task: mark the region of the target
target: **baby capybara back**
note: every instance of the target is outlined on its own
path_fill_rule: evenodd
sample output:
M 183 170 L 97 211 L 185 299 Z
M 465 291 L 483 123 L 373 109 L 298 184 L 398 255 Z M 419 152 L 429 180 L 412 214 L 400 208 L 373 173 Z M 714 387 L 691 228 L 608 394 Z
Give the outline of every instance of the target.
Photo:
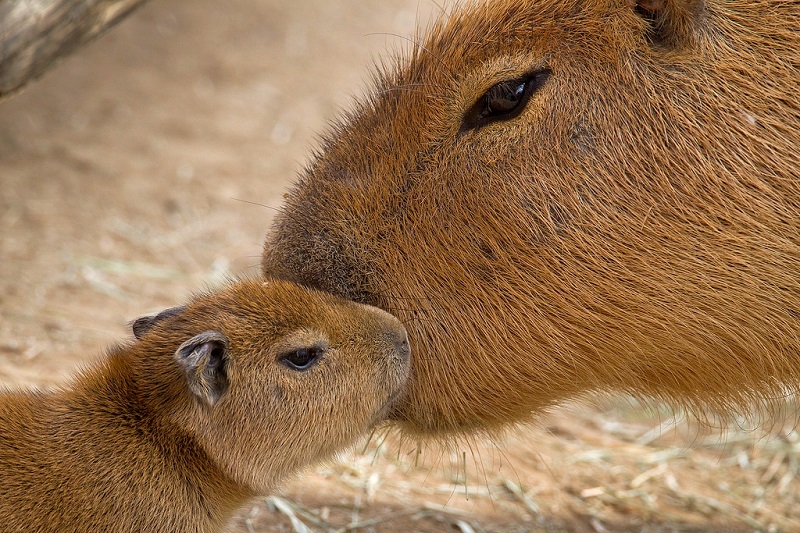
M 472 3 L 439 21 L 406 58 L 381 77 L 374 91 L 329 133 L 320 153 L 293 190 L 266 243 L 263 271 L 387 309 L 407 323 L 414 348 L 410 393 L 398 416 L 411 431 L 453 431 L 500 426 L 587 390 L 619 390 L 727 412 L 754 401 L 763 406 L 797 387 L 800 377 L 800 12 L 797 2 L 697 0 L 492 0 Z

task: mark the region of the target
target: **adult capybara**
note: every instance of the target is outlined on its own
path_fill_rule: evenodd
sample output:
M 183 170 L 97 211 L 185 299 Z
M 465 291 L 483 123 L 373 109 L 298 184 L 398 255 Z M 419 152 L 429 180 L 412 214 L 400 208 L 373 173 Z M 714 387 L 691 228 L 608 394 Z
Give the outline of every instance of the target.
M 397 416 L 409 430 L 430 433 L 498 427 L 586 390 L 616 390 L 726 413 L 746 406 L 764 407 L 800 385 L 800 3 L 781 0 L 493 0 L 470 4 L 436 23 L 405 60 L 381 73 L 374 91 L 329 133 L 320 152 L 290 194 L 265 246 L 263 272 L 385 308 L 407 323 L 414 351 L 409 396 Z
M 386 312 L 283 282 L 268 283 L 245 281 L 193 300 L 186 306 L 135 322 L 136 342 L 113 349 L 108 357 L 82 373 L 69 387 L 55 393 L 7 392 L 0 395 L 0 530 L 20 532 L 209 532 L 221 529 L 238 507 L 254 496 L 267 493 L 283 477 L 342 450 L 387 416 L 396 396 L 401 393 L 410 367 L 407 336 L 401 324 Z

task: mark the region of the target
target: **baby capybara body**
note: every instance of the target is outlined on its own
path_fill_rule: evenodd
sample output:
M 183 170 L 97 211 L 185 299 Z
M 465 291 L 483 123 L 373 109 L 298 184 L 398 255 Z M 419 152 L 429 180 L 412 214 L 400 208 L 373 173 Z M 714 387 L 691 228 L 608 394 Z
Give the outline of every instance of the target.
M 438 21 L 407 58 L 381 75 L 375 91 L 335 128 L 291 194 L 266 243 L 263 271 L 387 309 L 407 323 L 414 350 L 409 394 L 397 417 L 412 431 L 440 432 L 496 427 L 588 390 L 619 390 L 727 412 L 755 402 L 763 407 L 800 384 L 800 6 L 781 0 L 488 0 L 471 3 Z
M 408 373 L 408 346 L 403 326 L 386 312 L 281 282 L 247 282 L 237 282 L 220 292 L 196 298 L 186 306 L 135 322 L 136 342 L 112 350 L 108 357 L 82 373 L 70 386 L 53 393 L 7 392 L 0 395 L 0 530 L 34 532 L 217 532 L 239 506 L 253 496 L 267 493 L 279 480 L 303 467 L 332 456 L 386 417 Z

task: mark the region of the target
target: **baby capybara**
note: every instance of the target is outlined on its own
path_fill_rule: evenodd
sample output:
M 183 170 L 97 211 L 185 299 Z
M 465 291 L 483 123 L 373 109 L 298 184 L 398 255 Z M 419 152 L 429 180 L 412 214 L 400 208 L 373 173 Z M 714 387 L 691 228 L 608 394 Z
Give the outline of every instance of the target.
M 403 390 L 409 368 L 408 342 L 403 326 L 389 313 L 283 282 L 244 281 L 192 300 L 188 305 L 134 322 L 135 341 L 111 350 L 108 356 L 80 374 L 70 385 L 56 392 L 5 392 L 0 395 L 0 530 L 19 532 L 219 532 L 237 508 L 254 496 L 266 494 L 283 478 L 342 450 L 387 417 L 395 399 Z

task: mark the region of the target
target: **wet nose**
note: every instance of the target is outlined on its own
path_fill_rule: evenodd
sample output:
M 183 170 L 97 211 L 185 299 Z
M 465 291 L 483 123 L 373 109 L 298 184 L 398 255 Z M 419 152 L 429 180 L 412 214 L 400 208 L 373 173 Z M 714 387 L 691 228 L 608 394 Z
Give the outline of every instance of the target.
M 408 335 L 406 329 L 398 319 L 390 314 L 373 307 L 380 316 L 382 324 L 382 341 L 386 347 L 392 348 L 395 355 L 400 362 L 407 362 L 411 356 L 411 349 Z
M 395 334 L 394 339 L 394 343 L 395 349 L 400 358 L 404 361 L 410 359 L 411 351 L 410 345 L 408 337 L 406 330 L 402 328 Z
M 385 343 L 384 346 L 393 348 L 398 357 L 404 361 L 410 359 L 411 353 L 411 349 L 408 334 L 405 328 L 398 318 L 388 312 L 373 306 L 366 305 L 365 308 L 369 310 L 377 320 L 379 338 L 381 343 Z

